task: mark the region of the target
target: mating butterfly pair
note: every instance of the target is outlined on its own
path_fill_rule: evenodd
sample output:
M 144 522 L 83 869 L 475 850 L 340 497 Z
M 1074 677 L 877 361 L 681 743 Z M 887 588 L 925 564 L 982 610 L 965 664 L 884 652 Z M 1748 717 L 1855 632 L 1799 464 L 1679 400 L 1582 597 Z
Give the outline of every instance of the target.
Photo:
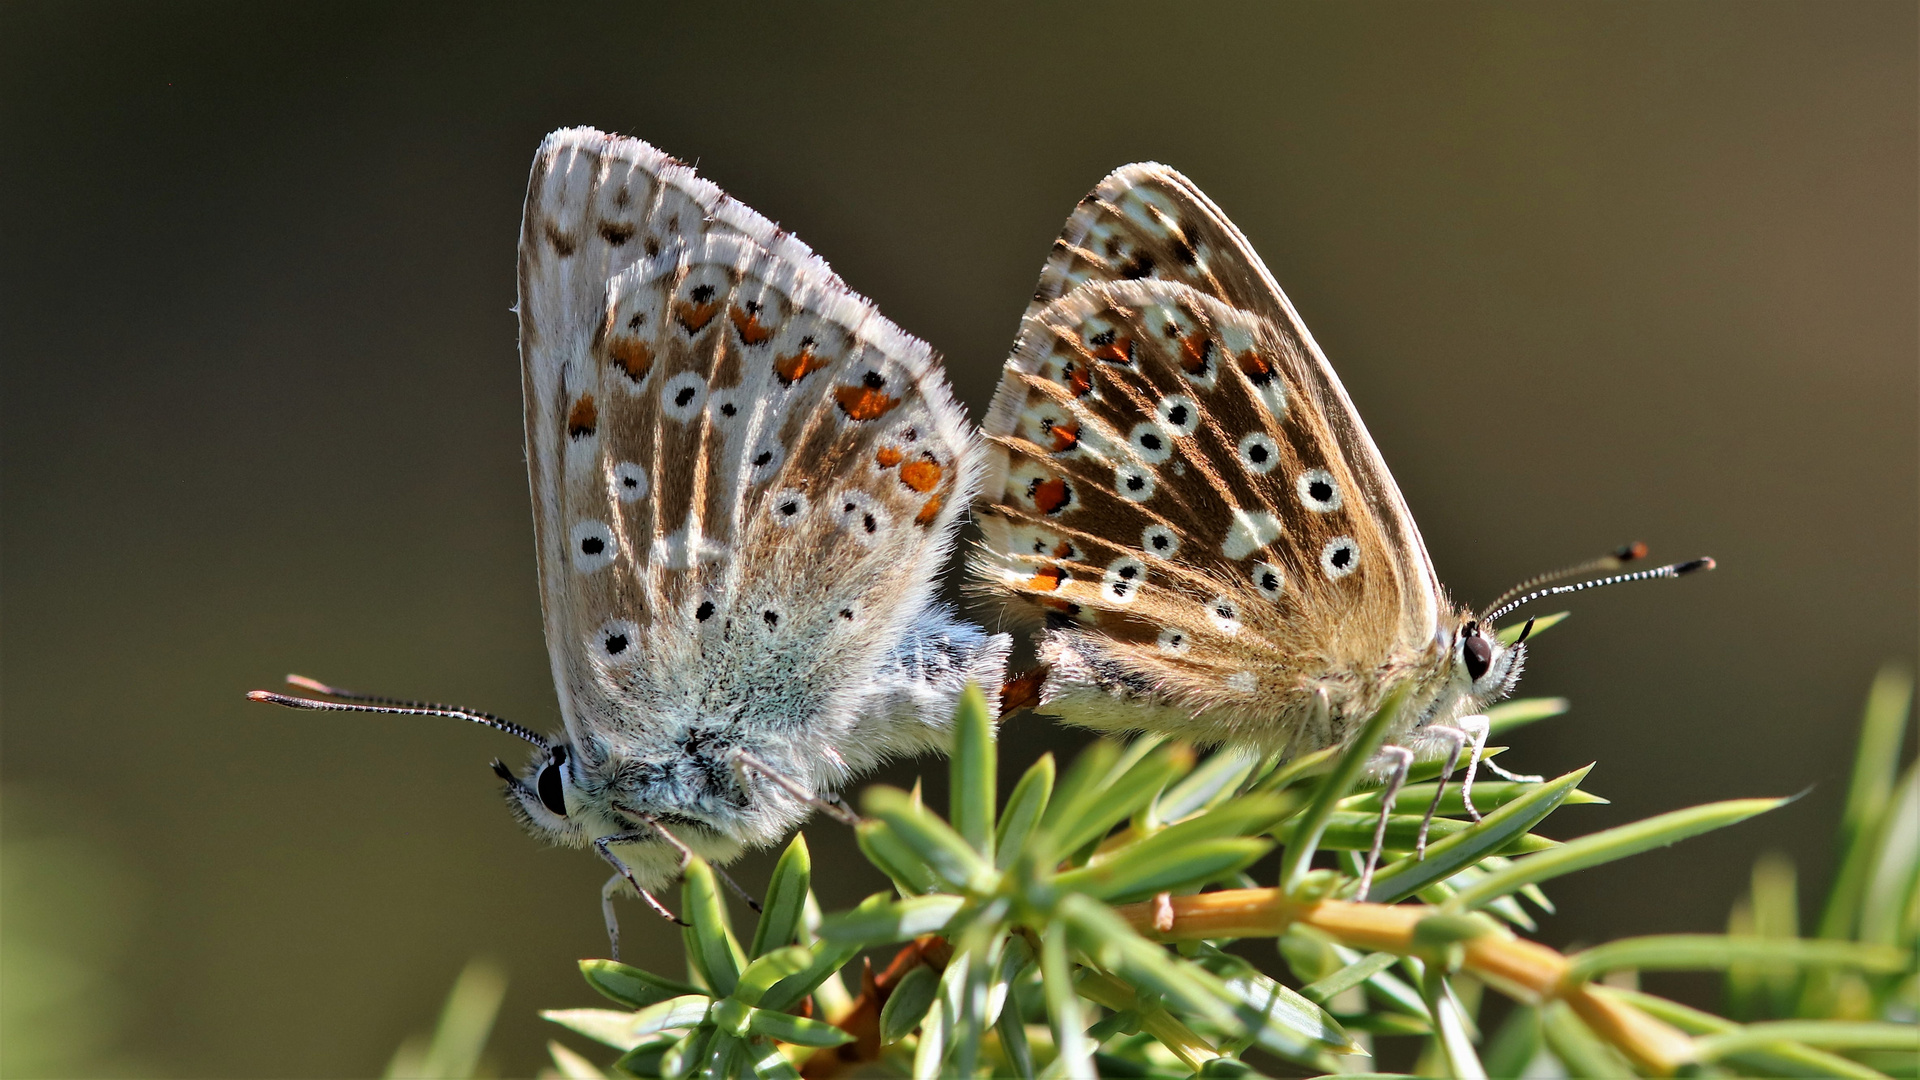
M 1405 502 L 1334 372 L 1245 238 L 1198 188 L 1164 165 L 1128 165 L 1079 204 L 1048 260 L 979 439 L 947 388 L 932 349 L 891 323 L 798 240 L 645 142 L 574 128 L 546 138 L 533 167 L 520 240 L 519 303 L 528 454 L 546 634 L 566 731 L 550 738 L 472 710 L 367 697 L 296 679 L 333 702 L 256 692 L 254 698 L 302 707 L 453 715 L 509 731 L 537 748 L 523 772 L 495 763 L 515 812 L 537 836 L 595 850 L 615 868 L 602 900 L 617 955 L 613 896 L 629 890 L 648 900 L 695 853 L 719 862 L 784 835 L 834 790 L 887 756 L 942 746 L 962 687 L 1002 685 L 1010 639 L 967 623 L 934 596 L 958 526 L 971 505 L 988 541 L 973 570 L 990 592 L 1040 630 L 1041 669 L 1018 681 L 1027 703 L 1081 725 L 1296 753 L 1340 744 L 1401 685 L 1410 691 L 1377 767 L 1394 784 L 1423 749 L 1470 751 L 1468 780 L 1487 732 L 1479 707 L 1511 689 L 1525 651 L 1495 639 L 1491 624 L 1514 605 L 1475 615 L 1446 600 Z M 1675 576 L 1706 561 L 1631 576 Z

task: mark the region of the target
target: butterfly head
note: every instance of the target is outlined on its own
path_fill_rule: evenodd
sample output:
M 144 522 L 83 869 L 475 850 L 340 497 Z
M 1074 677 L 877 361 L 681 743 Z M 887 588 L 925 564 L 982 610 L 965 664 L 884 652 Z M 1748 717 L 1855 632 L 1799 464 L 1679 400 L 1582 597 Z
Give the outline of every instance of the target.
M 1479 707 L 1506 696 L 1517 682 L 1523 668 L 1526 649 L 1523 636 L 1510 645 L 1502 643 L 1491 631 L 1491 627 L 1468 615 L 1453 636 L 1451 647 L 1451 681 L 1461 695 Z
M 506 784 L 506 795 L 509 806 L 528 832 L 558 845 L 576 847 L 584 845 L 589 839 L 578 818 L 569 814 L 570 804 L 576 812 L 582 803 L 571 766 L 576 762 L 570 745 L 563 741 L 555 741 L 536 752 L 523 771 L 517 774 L 499 759 L 493 762 L 493 770 Z

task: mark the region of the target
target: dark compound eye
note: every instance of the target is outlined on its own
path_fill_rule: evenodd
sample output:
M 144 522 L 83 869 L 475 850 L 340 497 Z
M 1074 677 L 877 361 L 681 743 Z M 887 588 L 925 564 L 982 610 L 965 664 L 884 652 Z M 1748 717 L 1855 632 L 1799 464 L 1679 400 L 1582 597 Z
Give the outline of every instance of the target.
M 1476 624 L 1468 624 L 1462 644 L 1461 659 L 1471 679 L 1476 682 L 1484 676 L 1490 668 L 1493 652 L 1492 644 L 1480 634 Z
M 563 784 L 560 773 L 560 766 L 564 759 L 564 753 L 556 747 L 555 759 L 546 764 L 537 777 L 536 788 L 539 799 L 546 808 L 557 816 L 565 817 L 567 813 L 564 797 Z

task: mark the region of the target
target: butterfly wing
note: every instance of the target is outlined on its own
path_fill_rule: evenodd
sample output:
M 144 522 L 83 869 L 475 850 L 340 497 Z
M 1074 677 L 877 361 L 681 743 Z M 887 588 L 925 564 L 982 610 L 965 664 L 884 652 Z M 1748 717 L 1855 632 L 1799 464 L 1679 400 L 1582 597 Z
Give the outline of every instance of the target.
M 898 680 L 927 672 L 927 652 L 952 643 L 961 669 L 991 659 L 982 634 L 944 617 L 932 589 L 981 468 L 978 449 L 928 346 L 890 324 L 799 242 L 646 144 L 582 129 L 550 135 L 534 165 L 521 241 L 521 326 L 527 438 L 547 639 L 570 736 L 589 758 L 636 762 L 660 800 L 731 786 L 718 776 L 673 788 L 672 771 L 712 762 L 717 739 L 762 753 L 795 780 L 823 790 L 879 752 L 849 732 L 887 709 L 883 698 Z
M 1052 631 L 1042 653 L 1056 663 L 1048 707 L 1095 726 L 1160 728 L 1210 740 L 1227 738 L 1279 746 L 1333 738 L 1302 726 L 1322 690 L 1335 704 L 1364 702 L 1433 641 L 1443 603 L 1423 542 L 1394 481 L 1335 374 L 1246 239 L 1192 183 L 1165 166 L 1146 164 L 1116 170 L 1078 206 L 1049 259 L 984 427 L 991 445 L 982 516 L 988 551 L 977 570 L 1014 607 L 1045 616 Z

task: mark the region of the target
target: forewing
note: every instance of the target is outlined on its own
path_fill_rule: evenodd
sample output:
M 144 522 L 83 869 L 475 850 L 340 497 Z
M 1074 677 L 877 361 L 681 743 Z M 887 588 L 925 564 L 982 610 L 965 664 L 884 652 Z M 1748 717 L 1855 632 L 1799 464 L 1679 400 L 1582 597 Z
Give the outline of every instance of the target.
M 809 717 L 830 697 L 842 711 L 859 707 L 859 681 L 927 600 L 979 471 L 978 453 L 929 348 L 884 319 L 803 246 L 641 142 L 566 131 L 550 138 L 536 165 L 522 241 L 522 331 L 529 458 L 549 649 L 571 732 L 587 722 L 603 740 L 648 713 L 699 714 L 704 702 L 751 700 L 768 710 Z M 637 206 L 627 218 L 596 217 L 602 207 Z
M 995 590 L 1038 615 L 1120 686 L 1185 708 L 1252 711 L 1299 699 L 1308 678 L 1366 678 L 1397 652 L 1432 640 L 1439 597 L 1424 547 L 1394 483 L 1336 377 L 1243 237 L 1198 190 L 1172 170 L 1146 164 L 1118 170 L 1078 207 L 1045 269 L 984 428 L 991 445 L 982 514 L 988 552 L 980 567 Z
M 1425 545 L 1399 489 L 1339 379 L 1293 307 L 1245 236 L 1197 186 L 1177 171 L 1156 163 L 1138 163 L 1115 170 L 1076 207 L 1043 269 L 1029 317 L 1081 284 L 1125 280 L 1161 280 L 1183 284 L 1265 321 L 1288 347 L 1275 356 L 1287 381 L 1302 390 L 1295 400 L 1318 410 L 1347 463 L 1364 504 L 1377 520 L 1397 579 L 1392 590 L 1400 613 L 1398 638 L 1409 643 L 1430 641 L 1445 605 Z

